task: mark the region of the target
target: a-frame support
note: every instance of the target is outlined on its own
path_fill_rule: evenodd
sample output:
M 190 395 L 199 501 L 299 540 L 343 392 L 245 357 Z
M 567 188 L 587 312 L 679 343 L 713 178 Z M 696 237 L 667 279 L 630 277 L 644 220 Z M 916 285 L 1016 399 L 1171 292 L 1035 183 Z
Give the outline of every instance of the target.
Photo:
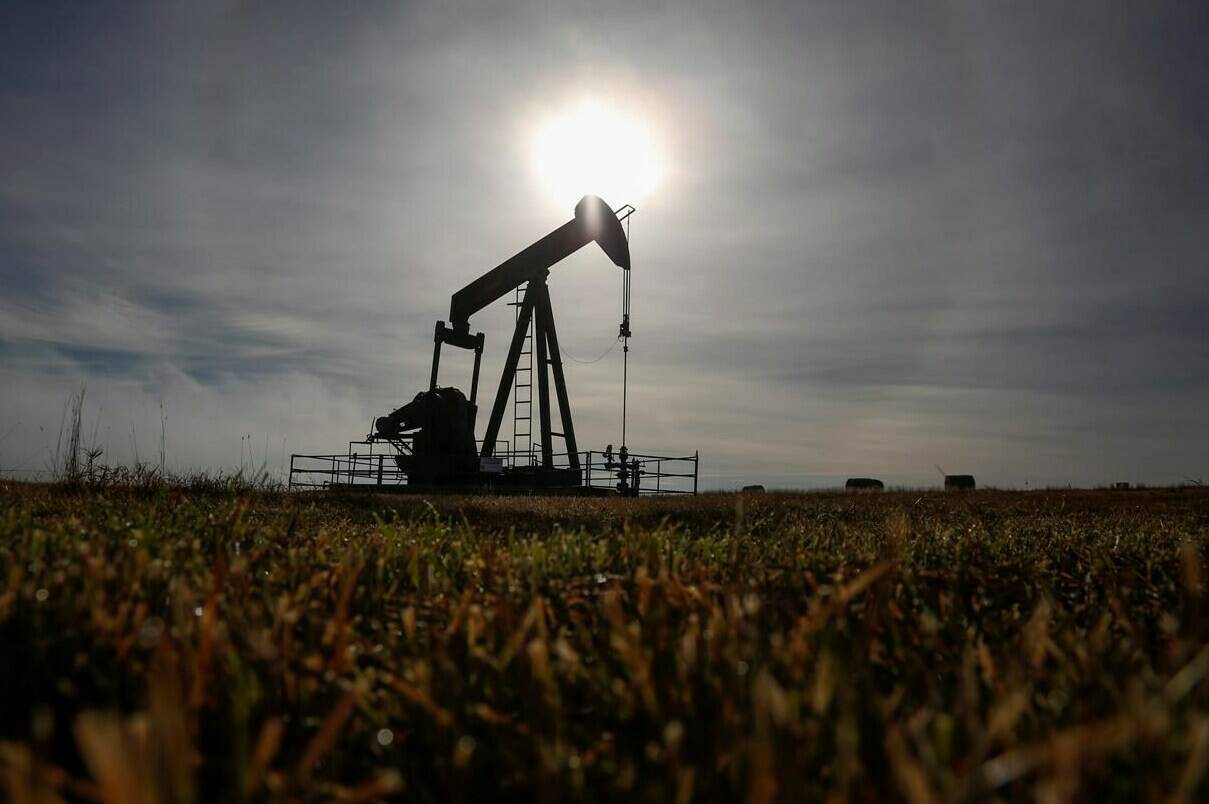
M 570 469 L 579 469 L 580 465 L 565 379 L 550 300 L 545 278 L 530 280 L 520 307 L 512 340 L 487 428 L 481 452 L 484 457 L 493 454 L 509 396 L 514 383 L 516 369 L 531 319 L 534 323 L 538 378 L 538 406 L 539 410 L 543 468 L 553 468 L 552 436 L 559 435 L 564 437 Z M 551 369 L 563 428 L 563 433 L 553 433 L 551 419 L 548 366 Z
M 540 329 L 544 331 L 545 339 L 548 345 L 549 361 L 554 382 L 563 430 L 563 434 L 570 467 L 574 469 L 580 468 L 577 446 L 568 395 L 549 293 L 546 284 L 542 282 L 540 288 L 541 294 L 537 310 Z M 543 367 L 542 375 L 546 374 Z

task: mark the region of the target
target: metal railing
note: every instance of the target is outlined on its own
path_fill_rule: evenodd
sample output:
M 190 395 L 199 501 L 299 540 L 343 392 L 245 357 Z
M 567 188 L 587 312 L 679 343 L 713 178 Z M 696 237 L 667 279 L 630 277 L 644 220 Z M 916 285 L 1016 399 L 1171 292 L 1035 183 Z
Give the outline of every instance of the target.
M 410 445 L 369 440 L 350 442 L 346 454 L 291 454 L 288 485 L 290 489 L 342 489 L 399 488 L 408 485 L 407 475 L 396 460 L 396 456 L 407 453 Z M 631 453 L 627 455 L 624 477 L 620 457 L 610 452 L 587 451 L 578 453 L 580 468 L 579 483 L 569 483 L 565 488 L 582 487 L 640 495 L 697 494 L 699 455 L 665 456 Z M 502 473 L 535 468 L 530 449 L 514 451 L 508 441 L 498 441 L 495 454 Z M 569 453 L 554 454 L 555 467 L 565 469 L 570 465 Z M 492 487 L 492 478 L 485 473 L 484 486 Z
M 396 448 L 374 442 L 350 442 L 347 454 L 291 454 L 288 486 L 292 489 L 322 489 L 340 487 L 368 485 L 379 486 L 398 486 L 406 484 L 406 473 L 402 471 L 395 459 L 399 452 Z
M 601 489 L 608 488 L 621 491 L 618 484 L 623 482 L 639 495 L 697 494 L 699 453 L 686 456 L 666 456 L 632 453 L 626 455 L 627 473 L 623 479 L 620 475 L 622 463 L 618 455 L 606 452 L 587 451 L 581 462 L 584 468 L 584 486 Z

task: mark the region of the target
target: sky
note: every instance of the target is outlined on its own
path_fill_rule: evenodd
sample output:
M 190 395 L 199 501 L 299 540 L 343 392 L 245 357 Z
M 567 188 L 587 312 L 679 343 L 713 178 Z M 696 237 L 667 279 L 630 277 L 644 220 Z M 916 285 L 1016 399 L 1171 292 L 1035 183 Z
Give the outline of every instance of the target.
M 446 317 L 451 293 L 570 218 L 577 196 L 603 190 L 545 187 L 534 149 L 544 125 L 589 99 L 640 122 L 659 152 L 659 183 L 641 198 L 605 198 L 635 205 L 627 442 L 638 452 L 701 453 L 702 487 L 825 488 L 856 474 L 908 486 L 936 485 L 939 468 L 1003 487 L 1177 482 L 1209 476 L 1209 48 L 1209 7 L 1201 3 L 548 3 L 9 2 L 0 7 L 0 470 L 15 476 L 50 469 L 69 397 L 85 388 L 84 439 L 112 463 L 158 460 L 161 438 L 170 470 L 283 469 L 290 453 L 342 452 L 380 416 L 427 387 L 434 321 Z M 553 269 L 550 283 L 581 450 L 621 442 L 620 271 L 593 245 Z M 486 336 L 483 395 L 493 394 L 510 334 L 511 311 L 501 302 L 471 320 Z M 470 358 L 446 349 L 441 383 L 468 387 Z M 641 156 L 623 142 L 618 153 L 583 153 L 584 162 L 622 166 Z

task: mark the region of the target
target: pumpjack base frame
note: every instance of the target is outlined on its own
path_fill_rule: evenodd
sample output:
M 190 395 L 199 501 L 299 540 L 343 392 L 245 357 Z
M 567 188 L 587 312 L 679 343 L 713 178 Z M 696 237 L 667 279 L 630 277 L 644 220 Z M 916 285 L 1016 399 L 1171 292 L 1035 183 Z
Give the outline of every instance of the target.
M 388 493 L 592 496 L 641 496 L 697 493 L 699 455 L 674 456 L 630 453 L 627 469 L 626 489 L 618 488 L 621 465 L 611 452 L 587 451 L 579 453 L 579 468 L 560 466 L 546 468 L 537 463 L 530 463 L 531 454 L 498 450 L 502 462 L 501 471 L 468 472 L 455 482 L 427 483 L 408 478 L 395 461 L 398 445 L 372 441 L 353 441 L 345 454 L 296 454 L 291 456 L 289 486 L 293 490 L 320 490 Z M 567 456 L 559 454 L 554 456 L 564 462 Z
M 573 487 L 552 486 L 548 487 L 513 486 L 490 483 L 446 486 L 432 485 L 407 484 L 396 486 L 380 486 L 357 484 L 338 483 L 326 486 L 325 490 L 332 493 L 343 492 L 363 494 L 414 495 L 439 496 L 476 496 L 480 495 L 501 496 L 547 496 L 604 498 L 618 496 L 612 490 L 596 487 L 577 486 Z

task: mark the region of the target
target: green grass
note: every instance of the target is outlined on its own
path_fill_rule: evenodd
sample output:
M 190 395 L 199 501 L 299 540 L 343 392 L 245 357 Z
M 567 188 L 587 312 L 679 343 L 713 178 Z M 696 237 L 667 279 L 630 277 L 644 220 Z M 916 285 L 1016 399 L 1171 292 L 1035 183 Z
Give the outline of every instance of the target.
M 1194 800 L 1209 795 L 1209 618 L 1203 569 L 1209 550 L 1209 495 L 1201 491 L 708 495 L 693 499 L 610 500 L 554 498 L 332 498 L 222 488 L 8 486 L 0 490 L 0 787 L 13 801 L 366 800 L 861 800 Z

